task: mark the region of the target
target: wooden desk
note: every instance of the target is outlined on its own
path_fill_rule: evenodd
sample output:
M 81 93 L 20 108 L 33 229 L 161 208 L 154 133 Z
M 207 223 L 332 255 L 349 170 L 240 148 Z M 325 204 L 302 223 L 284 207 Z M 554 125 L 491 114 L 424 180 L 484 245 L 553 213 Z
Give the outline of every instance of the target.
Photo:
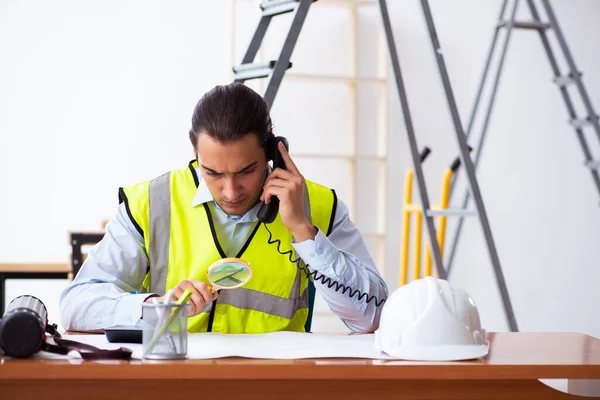
M 5 297 L 5 283 L 7 279 L 68 279 L 69 275 L 71 272 L 71 266 L 66 263 L 46 263 L 42 264 L 22 263 L 0 263 L 0 315 L 4 314 L 6 298 Z
M 310 400 L 315 399 L 379 399 L 396 398 L 419 399 L 567 399 L 576 397 L 554 390 L 537 380 L 543 378 L 600 379 L 600 340 L 581 334 L 539 333 L 490 333 L 491 351 L 487 359 L 469 362 L 433 363 L 347 359 L 287 360 L 264 360 L 232 358 L 211 360 L 161 361 L 121 361 L 45 360 L 35 359 L 18 360 L 0 359 L 0 394 L 3 399 L 42 399 L 49 394 L 56 399 L 151 399 L 165 397 L 171 399 L 213 398 L 228 399 L 253 399 L 280 398 Z

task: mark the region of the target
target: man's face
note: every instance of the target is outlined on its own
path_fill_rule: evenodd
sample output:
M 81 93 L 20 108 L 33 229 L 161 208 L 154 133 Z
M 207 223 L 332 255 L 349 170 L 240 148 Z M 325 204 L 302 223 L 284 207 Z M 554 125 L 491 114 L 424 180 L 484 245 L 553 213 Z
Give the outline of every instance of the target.
M 266 172 L 266 157 L 264 149 L 260 146 L 257 135 L 249 134 L 237 141 L 226 144 L 218 142 L 205 133 L 199 133 L 197 147 L 199 163 L 202 175 L 213 197 L 221 208 L 228 214 L 242 216 L 256 204 L 261 194 Z

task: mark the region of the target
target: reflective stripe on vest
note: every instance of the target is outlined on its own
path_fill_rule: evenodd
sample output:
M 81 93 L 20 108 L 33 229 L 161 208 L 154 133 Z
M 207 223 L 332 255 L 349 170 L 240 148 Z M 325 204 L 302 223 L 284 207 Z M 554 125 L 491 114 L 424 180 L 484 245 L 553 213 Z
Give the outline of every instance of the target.
M 167 277 L 169 254 L 169 240 L 171 207 L 170 196 L 170 171 L 153 180 L 149 184 L 149 192 L 150 242 L 153 245 L 149 248 L 150 278 L 150 289 L 152 293 L 163 293 Z

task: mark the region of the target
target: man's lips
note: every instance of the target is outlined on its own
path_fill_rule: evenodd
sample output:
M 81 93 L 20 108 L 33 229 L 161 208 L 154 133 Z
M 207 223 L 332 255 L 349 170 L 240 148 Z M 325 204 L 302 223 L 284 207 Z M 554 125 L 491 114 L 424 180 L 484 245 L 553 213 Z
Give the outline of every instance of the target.
M 224 202 L 226 206 L 233 208 L 240 206 L 244 201 L 243 199 L 232 202 L 230 201 L 226 201 Z

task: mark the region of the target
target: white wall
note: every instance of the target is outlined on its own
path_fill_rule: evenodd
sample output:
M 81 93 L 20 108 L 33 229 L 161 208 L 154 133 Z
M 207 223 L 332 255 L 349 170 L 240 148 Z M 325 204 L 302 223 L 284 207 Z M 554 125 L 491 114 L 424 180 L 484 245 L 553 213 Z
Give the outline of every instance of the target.
M 216 84 L 228 81 L 229 73 L 224 66 L 228 59 L 228 30 L 223 27 L 227 14 L 227 1 L 182 1 L 171 4 L 160 1 L 106 1 L 84 2 L 69 0 L 20 2 L 0 1 L 0 52 L 4 61 L 0 64 L 0 133 L 0 161 L 4 193 L 0 205 L 3 215 L 3 223 L 0 229 L 0 261 L 64 261 L 68 255 L 67 230 L 99 229 L 102 219 L 112 216 L 116 208 L 118 187 L 156 176 L 167 169 L 184 165 L 193 157 L 187 134 L 193 109 L 201 94 Z
M 530 31 L 514 31 L 492 119 L 478 172 L 480 186 L 520 331 L 577 331 L 600 337 L 600 323 L 596 308 L 600 301 L 600 266 L 598 244 L 600 220 L 599 197 L 588 171 L 583 165 L 584 159 L 573 129 L 567 124 L 568 116 L 558 89 L 552 82 L 552 74 L 537 33 Z M 457 154 L 453 128 L 421 8 L 417 0 L 402 0 L 389 4 L 419 147 L 430 146 L 433 152 L 424 165 L 430 198 L 438 202 L 442 172 Z M 466 125 L 502 1 L 457 0 L 452 2 L 431 0 L 431 7 L 463 123 Z M 466 289 L 479 305 L 484 326 L 491 331 L 508 330 L 488 253 L 478 221 L 472 217 L 466 222 L 450 281 Z M 600 107 L 600 55 L 595 50 L 600 31 L 597 21 L 600 11 L 600 3 L 593 0 L 552 1 L 566 38 L 597 111 Z M 401 214 L 399 208 L 405 169 L 412 164 L 395 86 L 391 91 L 390 121 L 391 125 L 388 222 L 389 230 L 388 265 L 399 265 Z M 599 142 L 589 127 L 586 132 L 596 154 L 600 158 Z M 527 9 L 523 3 L 520 9 L 521 20 L 528 17 Z M 451 223 L 447 238 L 453 232 Z

